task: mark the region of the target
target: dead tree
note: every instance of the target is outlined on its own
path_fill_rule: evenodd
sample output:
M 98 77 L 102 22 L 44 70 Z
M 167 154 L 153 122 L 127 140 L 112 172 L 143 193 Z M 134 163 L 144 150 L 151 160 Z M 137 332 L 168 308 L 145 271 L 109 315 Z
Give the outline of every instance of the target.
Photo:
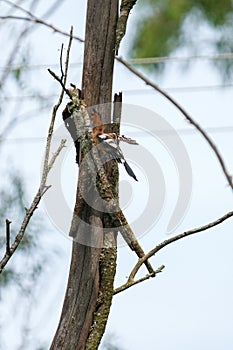
M 74 216 L 82 216 L 82 218 L 88 215 L 90 222 L 90 232 L 84 233 L 94 237 L 96 234 L 95 229 L 96 225 L 99 227 L 97 241 L 97 247 L 81 244 L 75 240 L 73 242 L 72 258 L 69 279 L 60 322 L 52 344 L 51 349 L 93 349 L 97 348 L 105 327 L 113 293 L 113 285 L 116 263 L 116 251 L 115 244 L 110 250 L 102 248 L 104 241 L 104 237 L 102 228 L 104 224 L 102 215 L 95 212 L 85 204 L 83 199 L 78 190 L 74 212 Z M 85 50 L 84 59 L 82 89 L 82 95 L 88 107 L 111 102 L 112 94 L 112 83 L 114 60 L 114 51 L 117 19 L 118 17 L 118 1 L 114 0 L 105 0 L 100 3 L 95 0 L 88 0 L 86 23 Z M 92 335 L 95 310 L 104 304 L 106 309 L 102 313 L 102 319 L 99 323 L 102 330 L 95 338 Z M 105 123 L 111 124 L 111 110 L 103 116 Z M 72 235 L 76 229 L 74 219 L 71 227 Z M 104 300 L 100 300 L 100 287 L 106 295 L 103 295 Z M 108 277 L 104 272 L 107 265 L 108 269 Z M 116 240 L 109 231 L 112 240 Z M 103 279 L 105 279 L 105 286 L 103 286 Z M 81 174 L 84 178 L 87 174 Z

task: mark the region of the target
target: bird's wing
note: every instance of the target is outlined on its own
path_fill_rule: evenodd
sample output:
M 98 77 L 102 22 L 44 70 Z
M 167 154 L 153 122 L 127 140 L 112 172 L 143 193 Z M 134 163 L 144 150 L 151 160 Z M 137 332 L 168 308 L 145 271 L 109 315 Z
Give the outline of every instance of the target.
M 96 136 L 99 142 L 100 146 L 102 146 L 106 153 L 107 153 L 114 159 L 118 162 L 123 164 L 129 176 L 133 177 L 136 181 L 138 181 L 133 171 L 129 165 L 124 158 L 124 156 L 119 146 L 119 142 L 116 136 L 115 139 L 112 133 L 111 137 L 109 134 L 101 134 Z
M 121 160 L 124 160 L 124 157 L 122 152 L 120 148 L 119 149 L 118 141 L 107 134 L 101 134 L 97 136 L 101 146 L 104 148 L 105 152 L 109 153 L 111 156 L 119 162 L 121 162 Z

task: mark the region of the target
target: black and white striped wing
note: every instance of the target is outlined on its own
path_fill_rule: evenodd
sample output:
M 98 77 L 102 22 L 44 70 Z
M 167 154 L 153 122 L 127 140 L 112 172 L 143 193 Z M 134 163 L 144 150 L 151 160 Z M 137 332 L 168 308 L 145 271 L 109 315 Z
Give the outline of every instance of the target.
M 121 164 L 124 159 L 124 157 L 122 152 L 119 147 L 118 142 L 118 141 L 111 137 L 105 134 L 101 134 L 97 136 L 97 137 L 101 145 L 107 153 L 111 155 L 112 159 L 114 159 L 118 161 Z
M 101 134 L 97 136 L 99 141 L 101 145 L 107 153 L 111 155 L 111 158 L 116 160 L 118 163 L 122 163 L 124 166 L 129 176 L 133 177 L 136 180 L 134 181 L 138 181 L 136 177 L 136 176 L 131 168 L 124 158 L 124 156 L 119 146 L 118 141 L 118 140 L 113 138 L 106 134 Z

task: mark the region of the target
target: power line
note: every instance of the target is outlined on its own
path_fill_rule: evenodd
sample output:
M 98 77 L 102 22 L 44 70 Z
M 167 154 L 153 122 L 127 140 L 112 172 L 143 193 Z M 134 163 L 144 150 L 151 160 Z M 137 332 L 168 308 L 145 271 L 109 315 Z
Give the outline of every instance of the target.
M 177 62 L 175 61 L 179 61 L 201 60 L 222 60 L 233 59 L 233 53 L 221 53 L 221 54 L 201 55 L 181 56 L 176 56 L 178 57 L 172 56 L 155 57 L 145 58 L 132 58 L 127 60 L 129 63 L 134 64 L 151 64 L 160 63 L 168 61 L 170 62 L 172 61 Z
M 174 61 L 175 62 L 185 61 L 198 60 L 224 60 L 233 59 L 233 53 L 222 53 L 220 54 L 199 55 L 181 56 L 163 56 L 159 57 L 141 58 L 129 58 L 128 61 L 129 63 L 137 65 L 138 64 L 144 64 L 142 65 L 160 63 L 169 61 L 170 62 Z M 48 67 L 53 68 L 59 68 L 59 64 L 41 64 L 27 65 L 23 65 L 19 63 L 12 66 L 0 66 L 0 71 L 13 71 L 20 68 L 20 69 L 25 70 L 32 70 L 47 69 Z M 71 69 L 78 66 L 76 65 L 80 65 L 84 62 L 81 61 L 79 62 L 75 62 L 70 64 Z
M 200 92 L 212 90 L 225 89 L 233 88 L 233 83 L 227 83 L 227 84 L 205 85 L 194 86 L 172 87 L 163 87 L 164 90 L 172 92 L 183 92 L 187 93 L 192 92 Z M 21 100 L 34 99 L 48 99 L 57 97 L 60 95 L 56 94 L 41 95 L 37 96 L 28 94 L 30 95 L 14 96 L 0 96 L 0 100 L 9 101 Z M 149 94 L 154 93 L 156 92 L 152 89 L 147 88 L 143 89 L 129 89 L 123 90 L 121 91 L 127 95 Z
M 195 92 L 212 90 L 223 89 L 231 88 L 233 87 L 233 83 L 229 83 L 227 84 L 205 85 L 195 86 L 173 87 L 163 87 L 164 90 L 174 92 Z M 146 88 L 148 89 L 141 89 L 127 90 L 123 90 L 123 93 L 129 94 L 129 95 L 150 93 L 154 93 L 156 92 L 152 89 Z
M 2 142 L 10 144 L 18 144 L 23 143 L 21 144 L 36 143 L 42 143 L 46 142 L 46 138 L 44 137 L 25 137 L 23 138 L 1 138 L 0 140 L 0 145 L 1 143 Z
M 0 139 L 0 143 L 2 142 L 10 144 L 14 144 L 43 143 L 46 141 L 46 137 L 26 137 L 22 138 L 2 138 Z M 197 133 L 199 132 L 195 129 L 187 128 L 182 128 L 184 129 L 179 129 L 175 130 L 175 132 L 168 130 L 153 130 L 154 134 L 158 136 L 161 135 L 167 135 L 176 136 L 176 134 L 181 135 L 199 134 Z M 209 127 L 205 128 L 205 131 L 209 133 L 232 133 L 233 131 L 233 125 L 228 125 L 230 126 L 214 127 Z M 144 131 L 133 131 L 129 134 L 147 137 L 148 136 L 146 132 Z M 61 138 L 57 138 L 58 141 Z M 53 139 L 56 140 L 56 137 Z
M 53 64 L 47 63 L 49 64 L 37 64 L 31 65 L 17 64 L 10 66 L 0 66 L 0 71 L 14 71 L 18 69 L 25 70 L 42 70 L 40 69 L 46 70 L 49 68 L 56 68 L 60 69 L 60 65 L 58 64 Z M 83 63 L 81 62 L 78 62 L 74 63 L 70 63 L 69 66 L 70 68 L 74 68 L 78 66 L 76 65 L 80 65 Z
M 35 95 L 32 95 L 28 94 L 30 95 L 13 96 L 0 96 L 0 100 L 9 101 L 21 100 L 34 99 L 40 100 L 43 99 L 47 99 L 54 98 L 59 96 L 59 94 L 53 94 L 43 95 L 39 94 L 38 96 L 34 94 Z

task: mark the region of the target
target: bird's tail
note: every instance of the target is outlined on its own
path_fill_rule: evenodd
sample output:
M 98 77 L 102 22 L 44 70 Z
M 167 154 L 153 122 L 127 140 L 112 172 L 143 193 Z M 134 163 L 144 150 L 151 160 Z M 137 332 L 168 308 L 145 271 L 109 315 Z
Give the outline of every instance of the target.
M 125 159 L 123 163 L 126 170 L 129 176 L 133 177 L 136 181 L 138 181 L 133 171 L 127 162 L 126 163 Z

